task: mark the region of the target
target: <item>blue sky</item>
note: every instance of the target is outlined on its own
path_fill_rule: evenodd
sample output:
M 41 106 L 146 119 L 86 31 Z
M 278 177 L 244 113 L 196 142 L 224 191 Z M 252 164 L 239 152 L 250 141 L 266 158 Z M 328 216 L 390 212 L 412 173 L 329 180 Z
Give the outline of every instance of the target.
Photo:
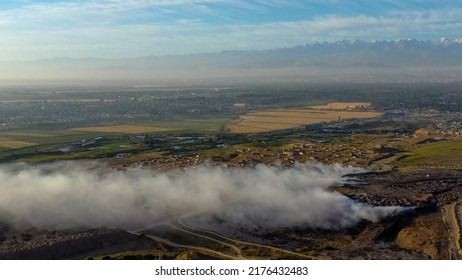
M 399 0 L 356 0 L 352 1 L 330 0 L 257 0 L 253 1 L 235 0 L 90 0 L 86 1 L 66 0 L 8 0 L 0 2 L 0 60 L 29 60 L 60 57 L 81 58 L 90 57 L 115 58 L 212 52 L 224 50 L 245 50 L 287 47 L 319 41 L 356 40 L 391 40 L 408 37 L 426 40 L 436 40 L 442 37 L 457 38 L 462 37 L 462 1 Z

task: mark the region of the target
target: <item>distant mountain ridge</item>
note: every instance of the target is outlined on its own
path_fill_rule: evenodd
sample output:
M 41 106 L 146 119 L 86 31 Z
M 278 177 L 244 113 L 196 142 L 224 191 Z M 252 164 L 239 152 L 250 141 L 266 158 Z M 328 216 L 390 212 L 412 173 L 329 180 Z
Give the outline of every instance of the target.
M 443 72 L 439 70 L 444 68 L 444 75 L 448 75 L 457 80 L 462 79 L 462 71 L 455 72 L 450 69 L 457 69 L 462 70 L 462 38 L 452 39 L 442 38 L 437 41 L 424 41 L 413 39 L 402 39 L 391 41 L 377 41 L 367 42 L 359 40 L 352 41 L 347 40 L 317 43 L 267 50 L 254 50 L 250 51 L 232 50 L 218 52 L 186 55 L 152 56 L 118 59 L 85 58 L 81 59 L 63 58 L 48 59 L 29 62 L 0 62 L 0 71 L 5 79 L 19 77 L 27 79 L 36 74 L 36 79 L 45 78 L 52 79 L 56 77 L 72 79 L 79 77 L 86 79 L 136 79 L 140 78 L 147 79 L 155 78 L 164 79 L 227 77 L 233 77 L 253 75 L 257 73 L 262 77 L 266 77 L 271 70 L 273 76 L 285 75 L 294 76 L 290 71 L 297 71 L 302 70 L 312 75 L 313 71 L 324 71 L 326 75 L 336 71 L 348 74 L 356 72 L 369 74 L 369 70 L 395 73 L 409 69 L 436 71 L 438 75 Z
M 439 67 L 456 66 L 462 66 L 462 38 L 450 39 L 442 38 L 437 41 L 422 41 L 414 39 L 402 39 L 391 41 L 377 41 L 367 42 L 359 40 L 352 41 L 344 40 L 331 43 L 327 42 L 302 45 L 290 47 L 259 51 L 255 50 L 249 51 L 228 50 L 215 53 L 208 53 L 185 55 L 154 56 L 120 59 L 103 59 L 97 58 L 75 59 L 65 58 L 40 60 L 33 63 L 68 63 L 121 64 L 134 63 L 134 66 L 143 68 L 160 66 L 170 68 L 210 67 L 214 68 L 222 66 L 231 67 L 273 68 L 282 67 L 327 67 L 331 66 L 352 67 L 372 67 L 435 66 Z
M 394 41 L 376 41 L 370 42 L 345 40 L 332 43 L 327 42 L 310 44 L 299 46 L 262 51 L 224 51 L 210 56 L 214 63 L 218 64 L 222 63 L 228 59 L 228 65 L 233 66 L 256 67 L 260 68 L 273 67 L 387 67 L 420 67 L 424 66 L 433 67 L 462 66 L 462 39 L 442 39 L 438 41 L 421 41 L 414 39 L 402 39 Z M 198 59 L 204 55 L 197 55 Z

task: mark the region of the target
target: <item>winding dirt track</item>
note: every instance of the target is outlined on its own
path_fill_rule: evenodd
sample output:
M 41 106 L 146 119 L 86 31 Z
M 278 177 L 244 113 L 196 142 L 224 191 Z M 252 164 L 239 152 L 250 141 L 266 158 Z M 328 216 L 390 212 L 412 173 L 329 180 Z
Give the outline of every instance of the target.
M 244 258 L 235 257 L 218 251 L 203 247 L 198 246 L 194 246 L 179 244 L 163 238 L 157 237 L 159 236 L 149 235 L 145 235 L 148 237 L 156 241 L 161 242 L 170 246 L 174 247 L 178 247 L 192 249 L 198 251 L 209 253 L 216 256 L 227 259 L 242 259 Z
M 306 259 L 317 259 L 317 258 L 298 253 L 267 245 L 264 245 L 236 240 L 222 235 L 216 232 L 195 228 L 184 223 L 183 219 L 193 215 L 189 214 L 187 215 L 179 216 L 168 220 L 145 227 L 140 229 L 129 231 L 130 233 L 137 234 L 141 234 L 146 230 L 161 225 L 165 225 L 177 231 L 180 231 L 184 233 L 208 240 L 230 248 L 235 252 L 235 256 L 205 247 L 180 244 L 164 238 L 150 234 L 146 234 L 146 236 L 156 241 L 161 242 L 173 247 L 178 247 L 187 248 L 211 254 L 226 259 L 250 259 L 243 255 L 242 250 L 236 245 L 249 245 L 272 250 L 296 256 Z
M 447 227 L 449 234 L 449 244 L 448 248 L 449 254 L 449 259 L 458 260 L 462 259 L 461 233 L 461 227 L 462 205 L 462 200 L 457 202 L 453 203 L 442 208 L 442 217 Z
M 211 234 L 216 236 L 220 238 L 237 244 L 255 246 L 268 249 L 277 251 L 309 259 L 317 259 L 317 258 L 310 256 L 279 248 L 267 245 L 263 245 L 259 244 L 236 240 L 222 235 L 216 232 L 200 229 L 194 228 L 184 223 L 183 220 L 184 217 L 180 217 L 176 219 L 176 222 L 185 228 L 188 228 L 197 232 L 199 232 Z

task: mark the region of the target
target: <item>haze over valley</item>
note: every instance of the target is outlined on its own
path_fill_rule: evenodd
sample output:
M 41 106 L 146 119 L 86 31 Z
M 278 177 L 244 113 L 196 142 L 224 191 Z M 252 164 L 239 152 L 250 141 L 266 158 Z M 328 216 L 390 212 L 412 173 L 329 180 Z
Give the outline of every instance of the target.
M 118 1 L 112 0 L 45 0 L 29 1 L 14 0 L 0 2 L 0 182 L 0 260 L 125 259 L 327 260 L 374 259 L 404 260 L 429 259 L 461 259 L 462 175 L 462 7 L 458 1 L 414 0 L 403 3 L 399 1 L 237 0 Z
M 86 58 L 79 59 L 67 58 L 54 58 L 30 61 L 6 61 L 0 62 L 1 79 L 3 84 L 13 84 L 17 81 L 31 83 L 64 83 L 86 82 L 104 84 L 105 81 L 113 80 L 127 84 L 154 83 L 161 85 L 231 85 L 279 82 L 310 82 L 331 81 L 334 76 L 336 82 L 439 82 L 461 81 L 462 73 L 462 39 L 450 39 L 442 38 L 437 41 L 421 41 L 414 39 L 400 39 L 392 41 L 375 41 L 371 42 L 342 40 L 343 41 L 317 43 L 259 51 L 240 51 L 232 50 L 218 52 L 186 55 L 152 56 L 116 59 Z

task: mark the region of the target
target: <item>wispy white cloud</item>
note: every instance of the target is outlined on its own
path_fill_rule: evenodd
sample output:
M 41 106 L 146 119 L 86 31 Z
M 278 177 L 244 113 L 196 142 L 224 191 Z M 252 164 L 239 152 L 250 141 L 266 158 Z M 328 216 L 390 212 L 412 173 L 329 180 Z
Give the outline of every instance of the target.
M 226 49 L 264 49 L 304 44 L 316 41 L 350 39 L 394 39 L 404 37 L 415 37 L 421 39 L 436 39 L 440 37 L 460 37 L 460 30 L 462 23 L 462 8 L 456 9 L 440 8 L 421 10 L 405 8 L 396 1 L 386 0 L 394 8 L 375 15 L 362 13 L 345 15 L 335 14 L 326 14 L 301 20 L 257 21 L 245 21 L 233 19 L 220 8 L 226 7 L 236 12 L 243 11 L 258 13 L 269 11 L 277 12 L 278 7 L 291 7 L 299 5 L 319 4 L 324 1 L 316 0 L 297 1 L 267 0 L 250 1 L 236 0 L 91 0 L 28 4 L 12 9 L 0 10 L 0 60 L 18 59 L 23 60 L 61 56 L 76 57 L 128 57 L 148 55 L 182 54 L 218 51 Z M 429 5 L 430 0 L 424 0 L 418 1 L 422 5 Z M 329 0 L 324 2 L 334 4 L 337 0 Z M 218 20 L 219 24 L 210 20 L 210 17 Z M 372 5 L 373 1 L 360 1 Z
M 307 4 L 306 1 L 292 0 L 293 1 L 281 0 L 256 0 L 256 2 L 263 5 L 277 8 L 282 7 L 288 7 L 286 6 L 293 7 L 303 7 L 304 4 Z
M 277 41 L 278 46 L 289 46 L 297 44 L 304 44 L 319 40 L 364 39 L 362 40 L 385 39 L 391 40 L 403 37 L 415 37 L 423 39 L 435 39 L 442 36 L 452 37 L 460 36 L 460 27 L 462 15 L 462 9 L 458 10 L 444 11 L 428 11 L 420 13 L 412 12 L 401 12 L 393 15 L 376 17 L 364 15 L 349 17 L 328 16 L 320 17 L 306 21 L 299 21 L 277 22 L 264 24 L 244 25 L 237 25 L 230 27 L 234 34 L 249 34 L 243 37 L 253 38 L 261 44 L 264 42 L 268 43 Z

